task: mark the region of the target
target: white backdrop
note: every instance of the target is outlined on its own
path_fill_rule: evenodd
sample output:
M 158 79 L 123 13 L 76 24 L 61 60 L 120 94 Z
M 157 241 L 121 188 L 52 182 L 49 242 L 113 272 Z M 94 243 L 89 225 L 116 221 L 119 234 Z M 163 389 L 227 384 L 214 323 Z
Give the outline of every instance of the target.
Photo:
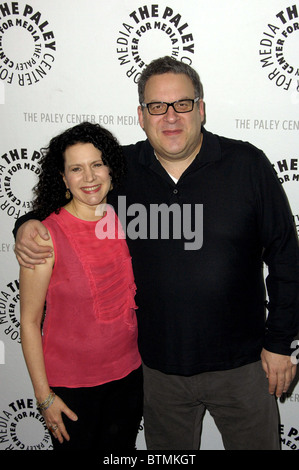
M 298 165 L 299 105 L 299 4 L 294 0 L 185 0 L 159 0 L 152 2 L 133 0 L 21 0 L 13 2 L 0 0 L 0 220 L 1 227 L 0 251 L 0 450 L 51 449 L 50 439 L 42 418 L 36 411 L 34 396 L 21 351 L 19 332 L 18 266 L 13 251 L 14 240 L 11 232 L 16 219 L 31 208 L 32 189 L 39 171 L 40 149 L 57 133 L 86 119 L 106 125 L 124 145 L 144 138 L 143 131 L 139 128 L 136 111 L 138 103 L 136 81 L 141 70 L 152 59 L 167 54 L 191 64 L 199 73 L 203 81 L 207 114 L 206 128 L 214 133 L 248 141 L 263 149 L 272 163 L 288 196 L 297 226 L 299 222 Z M 282 450 L 299 450 L 299 388 L 297 384 L 280 403 Z M 202 449 L 223 449 L 221 438 L 211 418 L 207 415 L 204 422 Z M 138 449 L 145 449 L 142 428 L 137 441 Z

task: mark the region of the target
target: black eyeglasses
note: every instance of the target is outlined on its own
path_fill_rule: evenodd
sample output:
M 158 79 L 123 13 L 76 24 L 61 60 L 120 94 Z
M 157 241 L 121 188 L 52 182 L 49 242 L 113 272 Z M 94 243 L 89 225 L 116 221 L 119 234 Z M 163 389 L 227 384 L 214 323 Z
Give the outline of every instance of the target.
M 192 111 L 194 107 L 194 103 L 198 102 L 199 98 L 199 97 L 193 99 L 184 99 L 175 101 L 171 103 L 161 102 L 141 103 L 141 106 L 148 109 L 149 114 L 154 115 L 161 115 L 166 114 L 170 106 L 172 106 L 174 110 L 178 113 L 187 113 Z

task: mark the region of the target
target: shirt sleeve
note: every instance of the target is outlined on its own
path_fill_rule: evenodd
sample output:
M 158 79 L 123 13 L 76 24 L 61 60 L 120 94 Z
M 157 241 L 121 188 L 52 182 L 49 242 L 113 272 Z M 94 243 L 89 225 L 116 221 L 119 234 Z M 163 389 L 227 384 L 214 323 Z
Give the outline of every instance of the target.
M 262 153 L 259 163 L 259 174 L 257 178 L 257 199 L 261 239 L 263 247 L 263 260 L 268 268 L 268 274 L 265 280 L 267 289 L 268 299 L 267 307 L 268 311 L 264 344 L 265 349 L 278 354 L 292 355 L 292 343 L 299 330 L 299 262 L 298 239 L 292 214 L 286 195 L 269 160 Z
M 25 214 L 16 220 L 16 222 L 13 231 L 14 238 L 16 239 L 18 229 L 19 229 L 22 224 L 28 221 L 33 219 L 37 219 L 37 218 L 36 214 L 32 211 Z

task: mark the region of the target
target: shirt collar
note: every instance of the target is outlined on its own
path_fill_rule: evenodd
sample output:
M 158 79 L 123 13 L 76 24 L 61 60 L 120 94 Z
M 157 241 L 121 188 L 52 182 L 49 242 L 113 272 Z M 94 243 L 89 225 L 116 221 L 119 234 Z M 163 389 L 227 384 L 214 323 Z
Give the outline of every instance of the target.
M 198 154 L 192 163 L 191 163 L 190 167 L 199 167 L 203 164 L 210 162 L 217 161 L 221 159 L 221 150 L 218 137 L 210 132 L 206 131 L 207 130 L 202 126 L 203 139 L 201 148 Z M 148 140 L 145 140 L 145 146 L 144 150 L 139 156 L 139 162 L 144 165 L 150 167 L 156 171 L 158 171 L 161 166 L 154 153 L 154 150 Z

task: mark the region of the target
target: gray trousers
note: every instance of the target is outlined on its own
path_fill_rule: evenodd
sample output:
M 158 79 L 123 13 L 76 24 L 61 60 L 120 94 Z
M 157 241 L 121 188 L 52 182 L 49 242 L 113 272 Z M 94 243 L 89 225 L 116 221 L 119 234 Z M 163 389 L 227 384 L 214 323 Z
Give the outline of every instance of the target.
M 227 371 L 207 372 L 189 377 L 165 374 L 143 365 L 144 377 L 144 421 L 147 450 L 198 450 L 200 446 L 200 441 L 204 412 L 208 410 L 221 434 L 225 450 L 280 450 L 278 409 L 276 398 L 268 393 L 268 383 L 260 361 L 248 365 Z

